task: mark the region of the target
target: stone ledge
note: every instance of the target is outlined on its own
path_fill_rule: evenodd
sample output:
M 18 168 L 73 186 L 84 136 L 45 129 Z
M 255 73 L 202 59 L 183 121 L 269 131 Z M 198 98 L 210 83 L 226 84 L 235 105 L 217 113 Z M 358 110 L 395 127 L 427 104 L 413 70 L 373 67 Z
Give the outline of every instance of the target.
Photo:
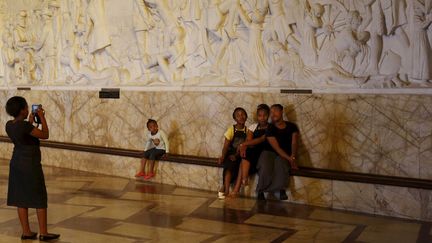
M 355 182 L 369 184 L 385 185 L 409 188 L 428 189 L 432 189 L 432 180 L 403 177 L 387 176 L 374 174 L 358 173 L 342 171 L 305 167 L 300 167 L 299 171 L 293 171 L 291 175 L 320 179 L 327 179 L 331 180 Z M 75 151 L 119 156 L 136 158 L 140 158 L 143 152 L 138 150 L 134 150 L 117 148 L 106 147 L 68 143 L 57 142 L 53 141 L 41 141 L 41 146 L 43 147 L 61 149 Z M 223 167 L 216 163 L 217 159 L 213 158 L 184 155 L 169 154 L 168 158 L 163 160 L 168 162 L 215 167 Z M 10 139 L 4 136 L 0 136 L 0 142 L 11 143 Z

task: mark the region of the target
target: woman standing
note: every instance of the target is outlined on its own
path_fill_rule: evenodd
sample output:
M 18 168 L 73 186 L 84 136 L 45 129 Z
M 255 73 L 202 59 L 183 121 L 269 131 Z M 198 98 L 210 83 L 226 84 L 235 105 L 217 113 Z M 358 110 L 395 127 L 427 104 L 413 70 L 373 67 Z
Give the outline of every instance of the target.
M 46 241 L 57 239 L 61 235 L 55 234 L 49 234 L 47 230 L 47 193 L 45 185 L 44 175 L 42 170 L 41 159 L 40 144 L 39 139 L 49 139 L 49 131 L 42 106 L 38 108 L 37 114 L 31 113 L 29 117 L 29 109 L 26 100 L 22 97 L 15 96 L 9 99 L 6 104 L 6 112 L 15 119 L 6 122 L 6 132 L 14 144 L 14 148 L 12 158 L 10 162 L 10 169 L 8 191 L 7 205 L 17 207 L 19 219 L 22 227 L 23 233 L 21 237 L 22 240 L 30 239 L 34 240 L 37 239 L 37 233 L 31 232 L 28 219 L 28 208 L 36 208 L 40 231 L 39 240 Z M 34 123 L 36 114 L 40 121 L 43 128 L 39 129 L 31 125 Z

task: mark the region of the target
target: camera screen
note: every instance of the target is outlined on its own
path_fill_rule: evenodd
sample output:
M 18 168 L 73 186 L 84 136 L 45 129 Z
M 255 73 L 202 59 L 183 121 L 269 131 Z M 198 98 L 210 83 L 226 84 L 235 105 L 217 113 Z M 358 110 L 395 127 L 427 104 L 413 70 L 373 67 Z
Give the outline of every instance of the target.
M 32 105 L 32 113 L 36 113 L 40 105 Z

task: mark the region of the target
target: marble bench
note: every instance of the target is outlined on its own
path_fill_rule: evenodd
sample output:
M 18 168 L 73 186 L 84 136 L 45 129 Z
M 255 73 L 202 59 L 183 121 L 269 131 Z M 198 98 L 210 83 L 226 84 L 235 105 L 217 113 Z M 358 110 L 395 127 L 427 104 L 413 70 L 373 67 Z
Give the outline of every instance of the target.
M 432 220 L 432 209 L 429 209 L 430 200 L 432 200 L 432 181 L 422 179 L 379 175 L 314 168 L 300 166 L 299 170 L 293 171 L 289 190 L 289 201 L 297 203 L 376 214 L 423 220 Z M 50 141 L 42 141 L 41 145 L 43 156 L 43 164 L 48 165 L 123 177 L 132 178 L 138 166 L 138 161 L 143 151 L 66 143 Z M 212 158 L 184 155 L 170 154 L 167 159 L 157 164 L 157 175 L 153 181 L 159 183 L 186 187 L 204 190 L 216 191 L 221 183 L 221 166 L 216 163 L 216 158 Z M 1 147 L 0 151 L 3 158 L 7 159 L 12 150 L 12 145 L 7 137 L 0 136 Z M 248 191 L 242 191 L 243 195 L 251 197 L 256 196 L 252 186 Z M 250 183 L 256 183 L 254 177 Z

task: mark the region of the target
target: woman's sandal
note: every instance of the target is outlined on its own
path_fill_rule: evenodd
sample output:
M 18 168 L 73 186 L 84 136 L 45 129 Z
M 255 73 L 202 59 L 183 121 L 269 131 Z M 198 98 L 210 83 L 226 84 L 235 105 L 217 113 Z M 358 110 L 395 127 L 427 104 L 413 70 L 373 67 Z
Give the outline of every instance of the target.
M 37 238 L 38 233 L 32 232 L 32 234 L 30 235 L 24 235 L 24 233 L 21 237 L 21 240 L 36 240 Z
M 48 233 L 50 234 L 43 235 L 39 235 L 39 240 L 42 241 L 48 241 L 55 240 L 60 238 L 60 235 L 58 234 L 54 234 Z

